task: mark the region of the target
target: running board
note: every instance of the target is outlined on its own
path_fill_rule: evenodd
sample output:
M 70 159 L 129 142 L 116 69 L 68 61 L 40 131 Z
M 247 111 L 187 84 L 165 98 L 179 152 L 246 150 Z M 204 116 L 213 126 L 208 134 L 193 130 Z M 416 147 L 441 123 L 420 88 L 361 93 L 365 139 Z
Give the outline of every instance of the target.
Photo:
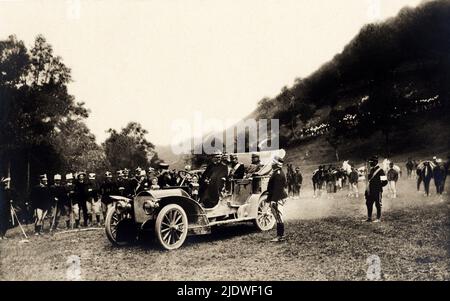
M 209 226 L 213 226 L 218 225 L 231 223 L 242 222 L 251 221 L 256 219 L 254 218 L 243 218 L 241 219 L 232 219 L 219 221 L 211 222 L 210 221 Z

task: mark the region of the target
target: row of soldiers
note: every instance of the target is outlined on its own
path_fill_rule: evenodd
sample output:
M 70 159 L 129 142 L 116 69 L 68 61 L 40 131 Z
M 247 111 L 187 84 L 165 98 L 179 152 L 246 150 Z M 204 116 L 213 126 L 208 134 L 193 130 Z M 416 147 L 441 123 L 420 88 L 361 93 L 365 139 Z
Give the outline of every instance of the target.
M 102 216 L 104 221 L 108 209 L 111 205 L 113 201 L 111 196 L 115 195 L 120 196 L 131 197 L 142 191 L 177 185 L 179 178 L 174 170 L 170 171 L 167 164 L 161 163 L 158 169 L 150 168 L 146 171 L 138 167 L 133 174 L 127 169 L 117 171 L 114 178 L 112 172 L 106 171 L 104 179 L 100 184 L 95 173 L 79 172 L 75 174 L 69 173 L 65 175 L 65 183 L 62 182 L 62 177 L 59 173 L 53 176 L 53 184 L 49 186 L 47 175 L 40 175 L 39 184 L 32 189 L 30 195 L 30 201 L 35 217 L 35 231 L 36 235 L 42 234 L 43 224 L 47 214 L 51 213 L 51 230 L 56 230 L 61 219 L 65 220 L 66 228 L 80 228 L 81 217 L 83 222 L 82 226 L 101 224 Z

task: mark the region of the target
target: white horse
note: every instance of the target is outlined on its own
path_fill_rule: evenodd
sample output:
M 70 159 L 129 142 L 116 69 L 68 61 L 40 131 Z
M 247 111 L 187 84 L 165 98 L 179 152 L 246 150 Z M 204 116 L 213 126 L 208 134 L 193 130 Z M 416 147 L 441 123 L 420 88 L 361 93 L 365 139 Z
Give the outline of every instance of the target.
M 383 160 L 379 165 L 384 171 L 387 175 L 388 170 L 390 169 L 390 165 L 391 161 L 387 158 Z M 400 176 L 402 171 L 401 168 L 399 166 L 394 164 L 393 169 L 396 170 Z

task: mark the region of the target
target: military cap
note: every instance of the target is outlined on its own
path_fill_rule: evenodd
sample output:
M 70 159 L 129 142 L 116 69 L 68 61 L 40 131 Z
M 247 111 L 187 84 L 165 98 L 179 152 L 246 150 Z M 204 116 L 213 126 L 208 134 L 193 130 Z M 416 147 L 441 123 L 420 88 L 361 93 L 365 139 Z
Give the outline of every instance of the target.
M 368 160 L 374 162 L 378 162 L 378 160 L 379 160 L 377 155 L 374 155 Z
M 96 178 L 96 174 L 94 173 L 89 173 L 89 179 L 95 179 Z
M 73 178 L 73 174 L 71 173 L 69 173 L 65 175 L 65 179 L 68 180 L 72 180 Z
M 54 176 L 54 180 L 61 180 L 62 178 L 60 174 L 55 174 Z
M 166 171 L 169 167 L 169 164 L 161 162 L 160 164 L 159 162 L 159 167 L 162 169 L 166 169 Z
M 43 181 L 47 181 L 48 179 L 47 180 L 47 175 L 45 174 L 43 174 L 39 176 L 40 180 Z

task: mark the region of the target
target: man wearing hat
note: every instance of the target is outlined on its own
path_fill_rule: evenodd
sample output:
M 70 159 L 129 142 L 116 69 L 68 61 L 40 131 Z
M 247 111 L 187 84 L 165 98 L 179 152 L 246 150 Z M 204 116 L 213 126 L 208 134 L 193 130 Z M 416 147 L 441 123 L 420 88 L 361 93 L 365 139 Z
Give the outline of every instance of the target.
M 169 172 L 169 164 L 162 162 L 160 163 L 159 164 L 159 168 L 160 170 L 158 178 L 158 184 L 161 188 L 168 187 L 171 185 L 172 179 Z
M 87 209 L 88 215 L 88 223 L 92 224 L 94 223 L 93 219 L 95 214 L 97 226 L 98 225 L 100 225 L 101 202 L 99 198 L 99 186 L 96 179 L 96 174 L 94 173 L 90 173 L 89 172 L 87 185 L 88 189 Z
M 231 163 L 230 167 L 231 165 L 230 177 L 233 179 L 243 179 L 245 175 L 245 168 L 243 164 L 238 161 L 238 156 L 235 154 L 231 154 L 230 157 Z
M 282 169 L 283 165 L 283 159 L 277 156 L 273 158 L 272 167 L 273 172 L 272 173 L 268 183 L 267 190 L 268 193 L 266 201 L 270 203 L 271 209 L 277 223 L 277 237 L 272 240 L 272 242 L 279 242 L 284 241 L 284 224 L 281 213 L 279 209 L 279 202 L 283 202 L 288 196 L 286 191 L 287 187 L 287 182 L 286 177 Z
M 202 176 L 199 183 L 200 187 L 199 193 L 200 201 L 205 208 L 212 208 L 217 205 L 221 195 L 222 190 L 225 184 L 228 173 L 228 167 L 221 163 L 222 159 L 222 154 L 220 151 L 216 151 L 212 158 L 211 163 L 207 167 Z
M 248 167 L 246 173 L 247 173 L 247 177 L 251 177 L 253 174 L 258 172 L 263 166 L 261 163 L 260 159 L 260 155 L 256 153 L 253 153 L 251 157 L 251 163 Z
M 120 196 L 126 196 L 127 184 L 125 180 L 124 179 L 124 175 L 122 170 L 118 170 L 116 173 L 116 183 L 118 191 Z
M 86 173 L 81 171 L 77 176 L 77 180 L 75 184 L 75 197 L 76 201 L 75 202 L 78 206 L 78 213 L 77 215 L 74 209 L 75 221 L 75 228 L 78 228 L 80 224 L 80 214 L 82 211 L 83 217 L 83 224 L 86 228 L 88 225 L 88 217 L 87 202 L 89 197 L 88 184 L 87 186 Z
M 368 222 L 372 222 L 372 213 L 374 203 L 377 210 L 377 218 L 375 222 L 381 222 L 382 197 L 383 187 L 388 184 L 387 177 L 384 172 L 382 168 L 378 164 L 378 156 L 372 156 L 369 160 L 370 169 L 368 176 L 368 184 L 366 188 L 365 194 L 367 210 L 368 217 L 366 221 Z
M 292 184 L 293 192 L 293 196 L 298 196 L 300 195 L 300 191 L 303 179 L 301 172 L 299 167 L 296 167 L 295 171 L 292 175 Z
M 12 199 L 9 192 L 8 193 L 10 182 L 10 178 L 1 178 L 0 195 L 0 240 L 6 239 L 6 233 L 9 227 L 9 221 L 11 205 Z
M 110 172 L 108 170 L 105 174 L 105 178 L 103 182 L 100 187 L 101 201 L 102 209 L 103 213 L 103 217 L 105 220 L 108 209 L 112 206 L 113 202 L 111 198 L 112 195 L 117 195 L 118 193 L 118 189 L 116 184 L 113 180 L 113 174 Z
M 54 177 L 54 184 L 50 188 L 54 209 L 54 218 L 52 223 L 51 230 L 56 230 L 59 222 L 60 216 L 67 216 L 66 223 L 67 228 L 71 227 L 70 226 L 70 201 L 65 187 L 61 184 L 62 176 L 57 173 Z
M 48 175 L 44 174 L 40 176 L 40 181 L 38 185 L 32 188 L 30 195 L 30 200 L 35 213 L 35 235 L 41 235 L 42 233 L 44 220 L 46 216 L 48 211 L 50 208 L 52 203 L 52 199 L 49 187 L 48 186 L 48 181 L 47 176 Z
M 436 164 L 434 168 L 433 169 L 433 177 L 436 188 L 436 194 L 438 195 L 442 195 L 444 186 L 445 175 L 445 171 L 444 167 L 442 163 L 442 159 L 436 159 Z
M 68 173 L 65 177 L 66 180 L 65 187 L 68 199 L 69 209 L 66 213 L 67 213 L 67 219 L 66 223 L 68 230 L 71 226 L 71 214 L 73 214 L 76 219 L 79 215 L 79 207 L 75 196 L 75 192 L 74 177 L 72 173 Z

